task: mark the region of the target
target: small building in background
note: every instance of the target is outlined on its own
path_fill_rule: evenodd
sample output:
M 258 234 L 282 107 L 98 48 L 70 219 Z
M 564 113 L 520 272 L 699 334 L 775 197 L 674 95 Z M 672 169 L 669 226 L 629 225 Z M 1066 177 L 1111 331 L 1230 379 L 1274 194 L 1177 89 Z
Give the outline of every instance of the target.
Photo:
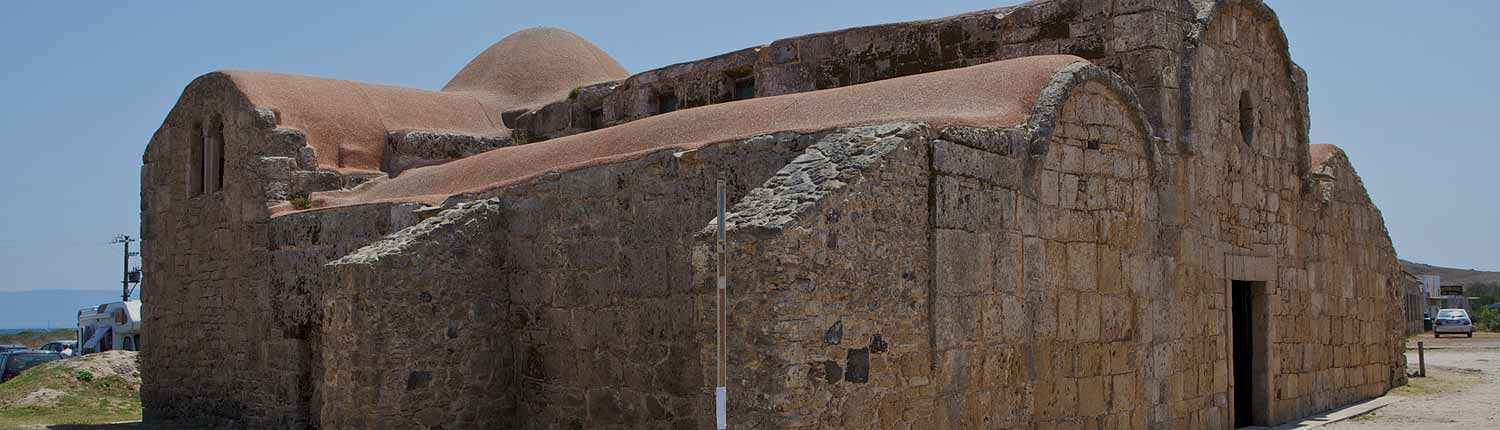
M 1405 302 L 1406 332 L 1408 336 L 1421 334 L 1427 330 L 1423 323 L 1427 316 L 1426 299 L 1427 295 L 1423 288 L 1424 284 L 1421 277 L 1408 271 L 1403 271 L 1403 276 Z
M 1427 295 L 1426 312 L 1428 317 L 1435 316 L 1440 309 L 1463 309 L 1472 311 L 1470 299 L 1465 294 L 1465 285 L 1442 285 L 1441 275 L 1428 274 L 1420 276 L 1424 291 Z

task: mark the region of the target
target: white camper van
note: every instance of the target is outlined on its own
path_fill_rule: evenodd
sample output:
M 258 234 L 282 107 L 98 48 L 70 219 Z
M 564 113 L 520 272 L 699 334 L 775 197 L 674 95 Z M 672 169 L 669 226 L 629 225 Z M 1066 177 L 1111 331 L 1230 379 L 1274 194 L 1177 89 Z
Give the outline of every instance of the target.
M 102 304 L 96 307 L 83 308 L 78 311 L 78 339 L 79 343 L 78 354 L 84 354 L 114 350 L 140 351 L 141 345 L 141 301 L 135 300 Z

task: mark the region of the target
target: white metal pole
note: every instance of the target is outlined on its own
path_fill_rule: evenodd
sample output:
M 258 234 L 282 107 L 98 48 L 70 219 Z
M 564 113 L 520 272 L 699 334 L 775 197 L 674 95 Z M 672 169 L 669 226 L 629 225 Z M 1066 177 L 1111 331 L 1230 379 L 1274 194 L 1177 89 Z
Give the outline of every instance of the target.
M 717 371 L 715 399 L 717 429 L 722 430 L 727 429 L 727 380 L 725 342 L 725 337 L 727 317 L 726 298 L 727 291 L 726 258 L 726 206 L 725 181 L 721 176 L 717 183 L 717 203 L 716 267 L 717 285 L 716 291 L 717 317 Z

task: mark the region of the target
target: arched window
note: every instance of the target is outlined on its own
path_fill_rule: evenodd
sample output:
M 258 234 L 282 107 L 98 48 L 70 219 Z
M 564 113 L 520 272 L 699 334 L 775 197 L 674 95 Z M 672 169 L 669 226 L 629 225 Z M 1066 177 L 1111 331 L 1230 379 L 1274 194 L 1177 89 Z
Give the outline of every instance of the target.
M 1255 131 L 1255 110 L 1249 91 L 1242 91 L 1239 102 L 1239 122 L 1242 138 L 1244 143 L 1249 146 L 1253 146 Z

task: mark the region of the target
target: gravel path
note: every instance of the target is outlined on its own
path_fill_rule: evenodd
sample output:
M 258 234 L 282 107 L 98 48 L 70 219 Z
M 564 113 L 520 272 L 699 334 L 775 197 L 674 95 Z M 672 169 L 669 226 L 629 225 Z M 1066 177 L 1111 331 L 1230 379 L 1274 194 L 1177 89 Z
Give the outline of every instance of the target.
M 1326 426 L 1327 429 L 1356 429 L 1367 430 L 1380 429 L 1467 430 L 1500 428 L 1500 334 L 1481 333 L 1472 338 L 1434 339 L 1429 334 L 1411 340 L 1407 357 L 1409 371 L 1415 372 L 1417 368 L 1416 340 L 1420 340 L 1427 345 L 1426 357 L 1429 379 L 1411 378 L 1410 387 L 1395 390 L 1390 394 L 1407 397 L 1402 401 L 1380 409 L 1368 415 Z

